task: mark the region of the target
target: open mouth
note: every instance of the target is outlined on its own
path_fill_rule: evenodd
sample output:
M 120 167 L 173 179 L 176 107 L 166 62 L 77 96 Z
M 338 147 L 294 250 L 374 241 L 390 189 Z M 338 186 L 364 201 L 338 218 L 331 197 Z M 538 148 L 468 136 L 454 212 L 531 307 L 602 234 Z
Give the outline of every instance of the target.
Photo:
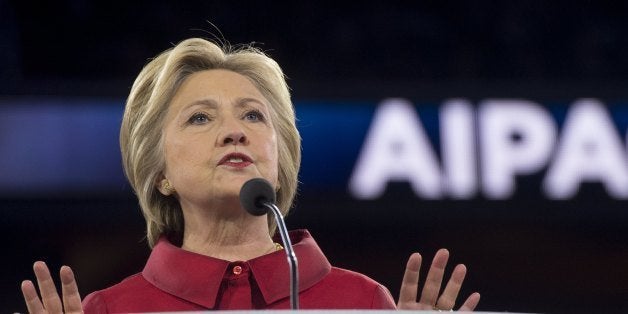
M 231 153 L 226 155 L 219 161 L 218 165 L 222 165 L 239 168 L 243 168 L 253 163 L 252 159 L 248 156 L 246 154 L 238 153 Z

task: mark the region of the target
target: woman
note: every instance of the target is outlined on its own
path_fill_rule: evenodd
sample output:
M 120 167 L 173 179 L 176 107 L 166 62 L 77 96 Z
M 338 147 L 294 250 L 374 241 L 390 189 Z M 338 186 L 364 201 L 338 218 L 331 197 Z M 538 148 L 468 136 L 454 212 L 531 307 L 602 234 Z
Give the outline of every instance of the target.
M 214 309 L 289 309 L 289 294 L 285 255 L 272 237 L 276 227 L 271 217 L 250 215 L 240 207 L 239 192 L 244 182 L 257 177 L 265 178 L 276 188 L 278 206 L 285 215 L 289 209 L 295 195 L 300 159 L 300 138 L 296 128 L 294 110 L 283 74 L 277 63 L 259 51 L 250 47 L 229 51 L 203 39 L 188 39 L 160 55 L 144 67 L 134 84 L 127 102 L 121 128 L 120 140 L 125 172 L 138 197 L 147 225 L 147 239 L 153 250 L 143 271 L 109 288 L 90 294 L 81 302 L 71 268 L 61 267 L 62 297 L 58 296 L 49 271 L 43 262 L 34 263 L 41 299 L 31 281 L 23 281 L 22 289 L 29 312 L 75 312 L 98 313 L 176 311 Z M 300 265 L 299 297 L 302 309 L 395 309 L 395 304 L 386 288 L 363 275 L 331 266 L 307 231 L 301 230 L 290 233 Z M 449 252 L 441 249 L 435 256 L 418 303 L 418 276 L 422 256 L 416 253 L 409 258 L 397 306 L 404 309 L 452 309 L 466 272 L 463 264 L 456 267 L 442 295 L 438 296 Z M 473 310 L 479 301 L 479 294 L 474 293 L 461 305 L 460 310 Z

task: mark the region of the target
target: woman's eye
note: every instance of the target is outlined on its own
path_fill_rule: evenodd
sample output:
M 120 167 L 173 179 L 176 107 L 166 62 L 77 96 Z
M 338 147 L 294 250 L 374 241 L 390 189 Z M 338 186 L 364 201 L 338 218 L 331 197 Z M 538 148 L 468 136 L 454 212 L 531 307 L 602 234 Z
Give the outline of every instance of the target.
M 256 110 L 252 110 L 252 111 L 247 112 L 244 117 L 246 120 L 253 121 L 264 121 L 264 117 L 262 113 Z
M 191 124 L 204 124 L 208 122 L 209 122 L 209 118 L 207 114 L 201 113 L 194 113 L 196 114 L 192 115 L 188 121 Z

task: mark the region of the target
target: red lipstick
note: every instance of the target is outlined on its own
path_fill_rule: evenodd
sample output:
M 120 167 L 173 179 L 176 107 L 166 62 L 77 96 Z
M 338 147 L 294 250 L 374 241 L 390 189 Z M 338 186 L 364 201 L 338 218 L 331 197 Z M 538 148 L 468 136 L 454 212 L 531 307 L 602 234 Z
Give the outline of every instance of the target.
M 222 158 L 220 160 L 217 165 L 222 165 L 231 167 L 240 168 L 244 168 L 248 166 L 253 163 L 252 159 L 247 155 L 246 154 L 238 153 L 231 153 L 226 155 Z

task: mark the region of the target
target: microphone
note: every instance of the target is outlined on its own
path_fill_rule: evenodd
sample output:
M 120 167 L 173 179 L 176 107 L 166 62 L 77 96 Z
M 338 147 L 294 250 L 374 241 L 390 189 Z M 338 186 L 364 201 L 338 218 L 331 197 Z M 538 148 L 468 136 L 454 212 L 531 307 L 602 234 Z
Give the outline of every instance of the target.
M 242 187 L 240 193 L 240 201 L 242 206 L 251 214 L 255 216 L 260 216 L 266 214 L 270 209 L 263 204 L 266 203 L 274 204 L 276 199 L 274 190 L 269 182 L 262 178 L 254 178 L 246 182 Z
M 296 256 L 293 250 L 292 246 L 284 220 L 283 216 L 275 204 L 276 197 L 275 192 L 271 184 L 266 180 L 262 178 L 254 178 L 246 182 L 242 187 L 240 193 L 240 202 L 247 212 L 255 216 L 260 216 L 266 214 L 269 210 L 273 213 L 279 230 L 290 269 L 290 301 L 292 310 L 296 310 L 299 308 L 298 301 L 298 265 Z

